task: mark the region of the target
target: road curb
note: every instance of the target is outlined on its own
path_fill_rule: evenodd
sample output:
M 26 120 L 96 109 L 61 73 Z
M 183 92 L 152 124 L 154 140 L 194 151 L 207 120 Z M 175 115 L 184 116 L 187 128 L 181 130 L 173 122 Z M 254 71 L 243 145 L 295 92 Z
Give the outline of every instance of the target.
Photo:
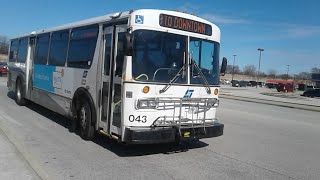
M 26 161 L 30 166 L 33 170 L 39 177 L 40 178 L 44 180 L 50 180 L 48 173 L 44 170 L 38 162 L 32 156 L 26 149 L 23 145 L 19 140 L 20 139 L 16 138 L 14 134 L 10 132 L 10 131 L 6 126 L 1 120 L 2 119 L 7 119 L 0 114 L 0 128 L 7 137 L 10 142 L 14 145 L 16 149 Z
M 310 105 L 296 103 L 292 103 L 280 101 L 270 100 L 247 97 L 235 96 L 234 95 L 220 94 L 221 99 L 222 98 L 238 100 L 242 101 L 259 103 L 264 104 L 273 105 L 283 107 L 299 109 L 305 110 L 312 111 L 320 112 L 320 106 Z

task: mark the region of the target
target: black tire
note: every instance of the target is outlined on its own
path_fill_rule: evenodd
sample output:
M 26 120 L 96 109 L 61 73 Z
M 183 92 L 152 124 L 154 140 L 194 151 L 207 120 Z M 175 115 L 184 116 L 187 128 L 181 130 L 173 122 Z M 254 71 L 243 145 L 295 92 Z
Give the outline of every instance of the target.
M 85 140 L 91 140 L 94 138 L 95 134 L 95 129 L 93 125 L 92 124 L 92 110 L 90 105 L 88 101 L 83 99 L 80 102 L 77 114 L 78 120 L 80 127 L 80 136 Z
M 26 105 L 26 99 L 24 97 L 24 93 L 21 80 L 19 78 L 16 83 L 15 94 L 15 99 L 16 103 L 20 106 L 22 106 Z

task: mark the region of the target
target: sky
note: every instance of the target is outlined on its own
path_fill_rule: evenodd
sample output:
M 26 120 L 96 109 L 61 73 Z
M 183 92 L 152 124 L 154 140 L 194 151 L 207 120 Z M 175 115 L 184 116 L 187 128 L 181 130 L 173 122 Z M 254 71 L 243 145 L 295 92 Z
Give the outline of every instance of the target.
M 1 9 L 0 12 L 0 35 L 11 37 L 41 29 L 102 15 L 111 13 L 144 8 L 173 10 L 186 11 L 208 20 L 218 25 L 221 31 L 221 50 L 220 57 L 228 57 L 228 64 L 233 64 L 234 56 L 232 55 L 237 55 L 234 63 L 242 68 L 247 65 L 254 65 L 258 68 L 259 58 L 259 53 L 258 48 L 263 48 L 261 60 L 261 71 L 266 72 L 272 70 L 276 70 L 278 74 L 287 73 L 287 65 L 290 65 L 289 74 L 303 72 L 301 71 L 310 72 L 311 67 L 316 67 L 320 68 L 320 1 L 316 0 L 309 0 L 305 1 L 297 0 L 270 0 L 266 1 L 256 0 L 165 0 L 158 1 L 152 0 L 122 0 L 120 1 L 108 0 L 20 0 L 0 0 Z

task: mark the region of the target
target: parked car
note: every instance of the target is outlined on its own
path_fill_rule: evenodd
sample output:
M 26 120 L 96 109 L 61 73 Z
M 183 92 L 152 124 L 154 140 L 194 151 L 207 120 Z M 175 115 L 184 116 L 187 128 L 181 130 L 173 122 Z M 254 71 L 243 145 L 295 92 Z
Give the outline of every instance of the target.
M 249 81 L 250 85 L 250 86 L 255 87 L 253 86 L 257 86 L 257 82 L 255 81 Z
M 1 76 L 8 73 L 8 69 L 7 64 L 6 62 L 0 62 L 0 76 Z
M 313 89 L 317 88 L 314 86 L 306 86 L 306 90 Z
M 239 81 L 235 80 L 233 80 L 231 81 L 232 87 L 239 87 L 240 86 Z
M 272 89 L 270 88 L 275 88 L 275 84 L 271 83 L 266 83 L 265 85 L 266 87 Z
M 318 88 L 316 89 L 310 89 L 306 91 L 302 94 L 302 96 L 309 97 L 320 97 L 320 89 Z
M 279 92 L 283 91 L 281 92 L 295 92 L 295 88 L 294 84 L 281 84 L 277 87 L 277 91 Z
M 246 81 L 239 81 L 239 87 L 247 87 L 248 82 Z
M 220 84 L 230 84 L 230 81 L 229 81 L 225 79 L 220 79 Z

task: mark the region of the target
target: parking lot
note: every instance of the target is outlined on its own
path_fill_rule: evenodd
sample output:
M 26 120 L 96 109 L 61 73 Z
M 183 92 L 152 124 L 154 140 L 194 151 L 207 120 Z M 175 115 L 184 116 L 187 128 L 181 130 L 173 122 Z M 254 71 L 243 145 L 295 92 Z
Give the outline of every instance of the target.
M 278 101 L 287 103 L 300 104 L 308 105 L 313 106 L 319 106 L 320 108 L 320 98 L 315 97 L 313 98 L 301 96 L 304 91 L 287 92 L 279 92 L 275 89 L 271 89 L 264 87 L 231 87 L 231 85 L 221 85 L 221 94 L 223 95 L 241 97 L 261 99 L 272 101 Z

